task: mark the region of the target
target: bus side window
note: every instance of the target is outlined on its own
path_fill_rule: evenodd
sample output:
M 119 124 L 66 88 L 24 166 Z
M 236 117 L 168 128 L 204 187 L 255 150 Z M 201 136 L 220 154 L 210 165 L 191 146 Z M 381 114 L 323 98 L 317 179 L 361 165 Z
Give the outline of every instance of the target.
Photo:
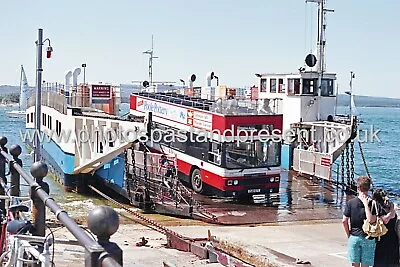
M 209 149 L 209 146 L 208 141 L 201 137 L 199 139 L 197 134 L 188 134 L 188 140 L 187 144 L 186 153 L 190 156 L 194 157 L 201 160 L 206 160 L 206 156 Z
M 220 143 L 210 142 L 209 144 L 208 161 L 212 162 L 218 165 L 221 165 L 221 145 Z

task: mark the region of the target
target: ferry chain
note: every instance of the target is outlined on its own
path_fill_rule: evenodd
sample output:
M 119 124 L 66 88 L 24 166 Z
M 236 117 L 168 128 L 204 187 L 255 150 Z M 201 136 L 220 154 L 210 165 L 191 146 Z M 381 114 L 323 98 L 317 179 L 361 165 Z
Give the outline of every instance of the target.
M 152 229 L 157 231 L 163 234 L 167 234 L 167 233 L 182 239 L 193 241 L 195 241 L 195 239 L 186 237 L 179 234 L 178 233 L 171 230 L 152 220 L 146 217 L 135 211 L 133 211 L 128 208 L 124 205 L 116 201 L 100 191 L 91 185 L 88 185 L 92 190 L 112 203 L 120 207 L 128 213 L 133 215 L 144 222 L 148 224 L 146 226 L 150 225 Z
M 346 148 L 346 171 L 347 185 L 350 185 L 350 174 L 349 159 L 349 147 L 347 143 Z
M 344 167 L 345 157 L 344 153 L 346 152 L 342 151 L 341 160 L 341 168 L 342 184 L 344 184 L 345 176 L 345 172 Z
M 355 184 L 354 177 L 354 143 L 355 142 L 351 141 L 351 146 L 350 150 L 351 148 L 350 161 L 351 159 L 350 163 L 351 171 L 350 169 L 351 178 L 351 182 L 353 186 Z

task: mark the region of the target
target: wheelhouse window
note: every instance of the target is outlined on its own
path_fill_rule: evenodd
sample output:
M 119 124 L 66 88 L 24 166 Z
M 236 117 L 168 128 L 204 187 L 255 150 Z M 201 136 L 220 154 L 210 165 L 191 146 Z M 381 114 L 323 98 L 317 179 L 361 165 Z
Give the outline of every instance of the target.
M 260 92 L 267 92 L 267 80 L 266 78 L 262 78 L 261 81 L 261 85 Z
M 278 83 L 279 93 L 285 93 L 285 87 L 284 80 L 282 79 L 278 79 Z
M 318 94 L 317 85 L 317 79 L 303 79 L 303 94 L 307 94 L 316 95 Z
M 321 88 L 321 95 L 324 96 L 333 96 L 334 94 L 334 85 L 333 80 L 329 79 L 322 79 Z
M 276 79 L 270 79 L 270 92 L 272 93 L 276 93 Z
M 226 167 L 232 169 L 254 168 L 257 167 L 265 167 L 280 166 L 280 143 L 270 140 L 266 142 L 258 141 L 253 142 L 229 143 L 225 143 L 226 157 Z
M 33 124 L 34 120 L 34 118 L 33 120 L 34 116 L 34 113 L 30 113 L 30 120 Z
M 300 94 L 300 79 L 288 79 L 288 94 L 291 95 L 296 94 L 294 95 Z
M 29 114 L 27 114 L 26 117 L 26 122 L 29 123 Z

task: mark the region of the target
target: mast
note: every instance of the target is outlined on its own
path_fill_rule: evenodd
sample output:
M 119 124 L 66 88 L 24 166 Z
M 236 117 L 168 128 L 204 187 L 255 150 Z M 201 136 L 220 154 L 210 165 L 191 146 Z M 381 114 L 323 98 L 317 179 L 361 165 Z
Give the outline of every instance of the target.
M 350 73 L 351 74 L 350 81 L 350 117 L 352 114 L 353 98 L 353 92 L 352 94 L 353 88 L 353 78 L 355 78 L 355 74 L 352 70 Z
M 325 46 L 326 42 L 325 38 L 326 26 L 326 16 L 325 18 L 327 12 L 334 12 L 334 10 L 327 9 L 325 8 L 327 0 L 305 0 L 308 2 L 318 3 L 318 36 L 317 41 L 318 49 L 318 53 L 317 57 L 319 61 L 317 66 L 318 80 L 318 107 L 317 120 L 320 120 L 321 115 L 320 112 L 321 106 L 320 101 L 321 103 L 321 98 L 322 84 L 323 74 L 325 70 Z
M 22 77 L 23 73 L 23 65 L 21 65 L 20 78 L 20 89 L 19 104 L 19 110 L 21 110 L 21 103 L 23 94 L 22 93 L 22 81 L 23 75 Z
M 324 21 L 324 4 L 325 0 L 321 0 L 318 6 L 318 22 L 319 20 L 318 31 L 319 35 L 318 36 L 318 53 L 319 63 L 317 68 L 318 76 L 318 107 L 317 120 L 319 121 L 321 116 L 320 112 L 321 106 L 321 100 L 322 84 L 322 80 L 324 69 L 324 48 L 325 44 L 324 37 L 325 26 Z
M 150 86 L 154 85 L 153 84 L 153 59 L 159 58 L 153 55 L 154 51 L 154 39 L 152 34 L 152 44 L 151 49 L 144 52 L 142 53 L 147 54 L 149 54 L 149 78 Z

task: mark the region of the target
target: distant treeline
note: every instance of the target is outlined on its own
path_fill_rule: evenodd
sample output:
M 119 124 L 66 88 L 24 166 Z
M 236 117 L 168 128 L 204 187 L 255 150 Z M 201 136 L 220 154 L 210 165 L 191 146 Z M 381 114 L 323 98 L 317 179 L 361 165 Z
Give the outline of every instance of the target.
M 17 93 L 7 93 L 9 94 L 0 95 L 0 102 L 9 102 L 18 103 L 19 101 L 19 94 Z
M 375 97 L 367 96 L 362 96 L 355 95 L 354 100 L 356 107 L 400 107 L 400 99 L 392 98 Z M 337 99 L 338 106 L 349 106 L 350 104 L 350 96 L 346 95 L 339 95 Z

